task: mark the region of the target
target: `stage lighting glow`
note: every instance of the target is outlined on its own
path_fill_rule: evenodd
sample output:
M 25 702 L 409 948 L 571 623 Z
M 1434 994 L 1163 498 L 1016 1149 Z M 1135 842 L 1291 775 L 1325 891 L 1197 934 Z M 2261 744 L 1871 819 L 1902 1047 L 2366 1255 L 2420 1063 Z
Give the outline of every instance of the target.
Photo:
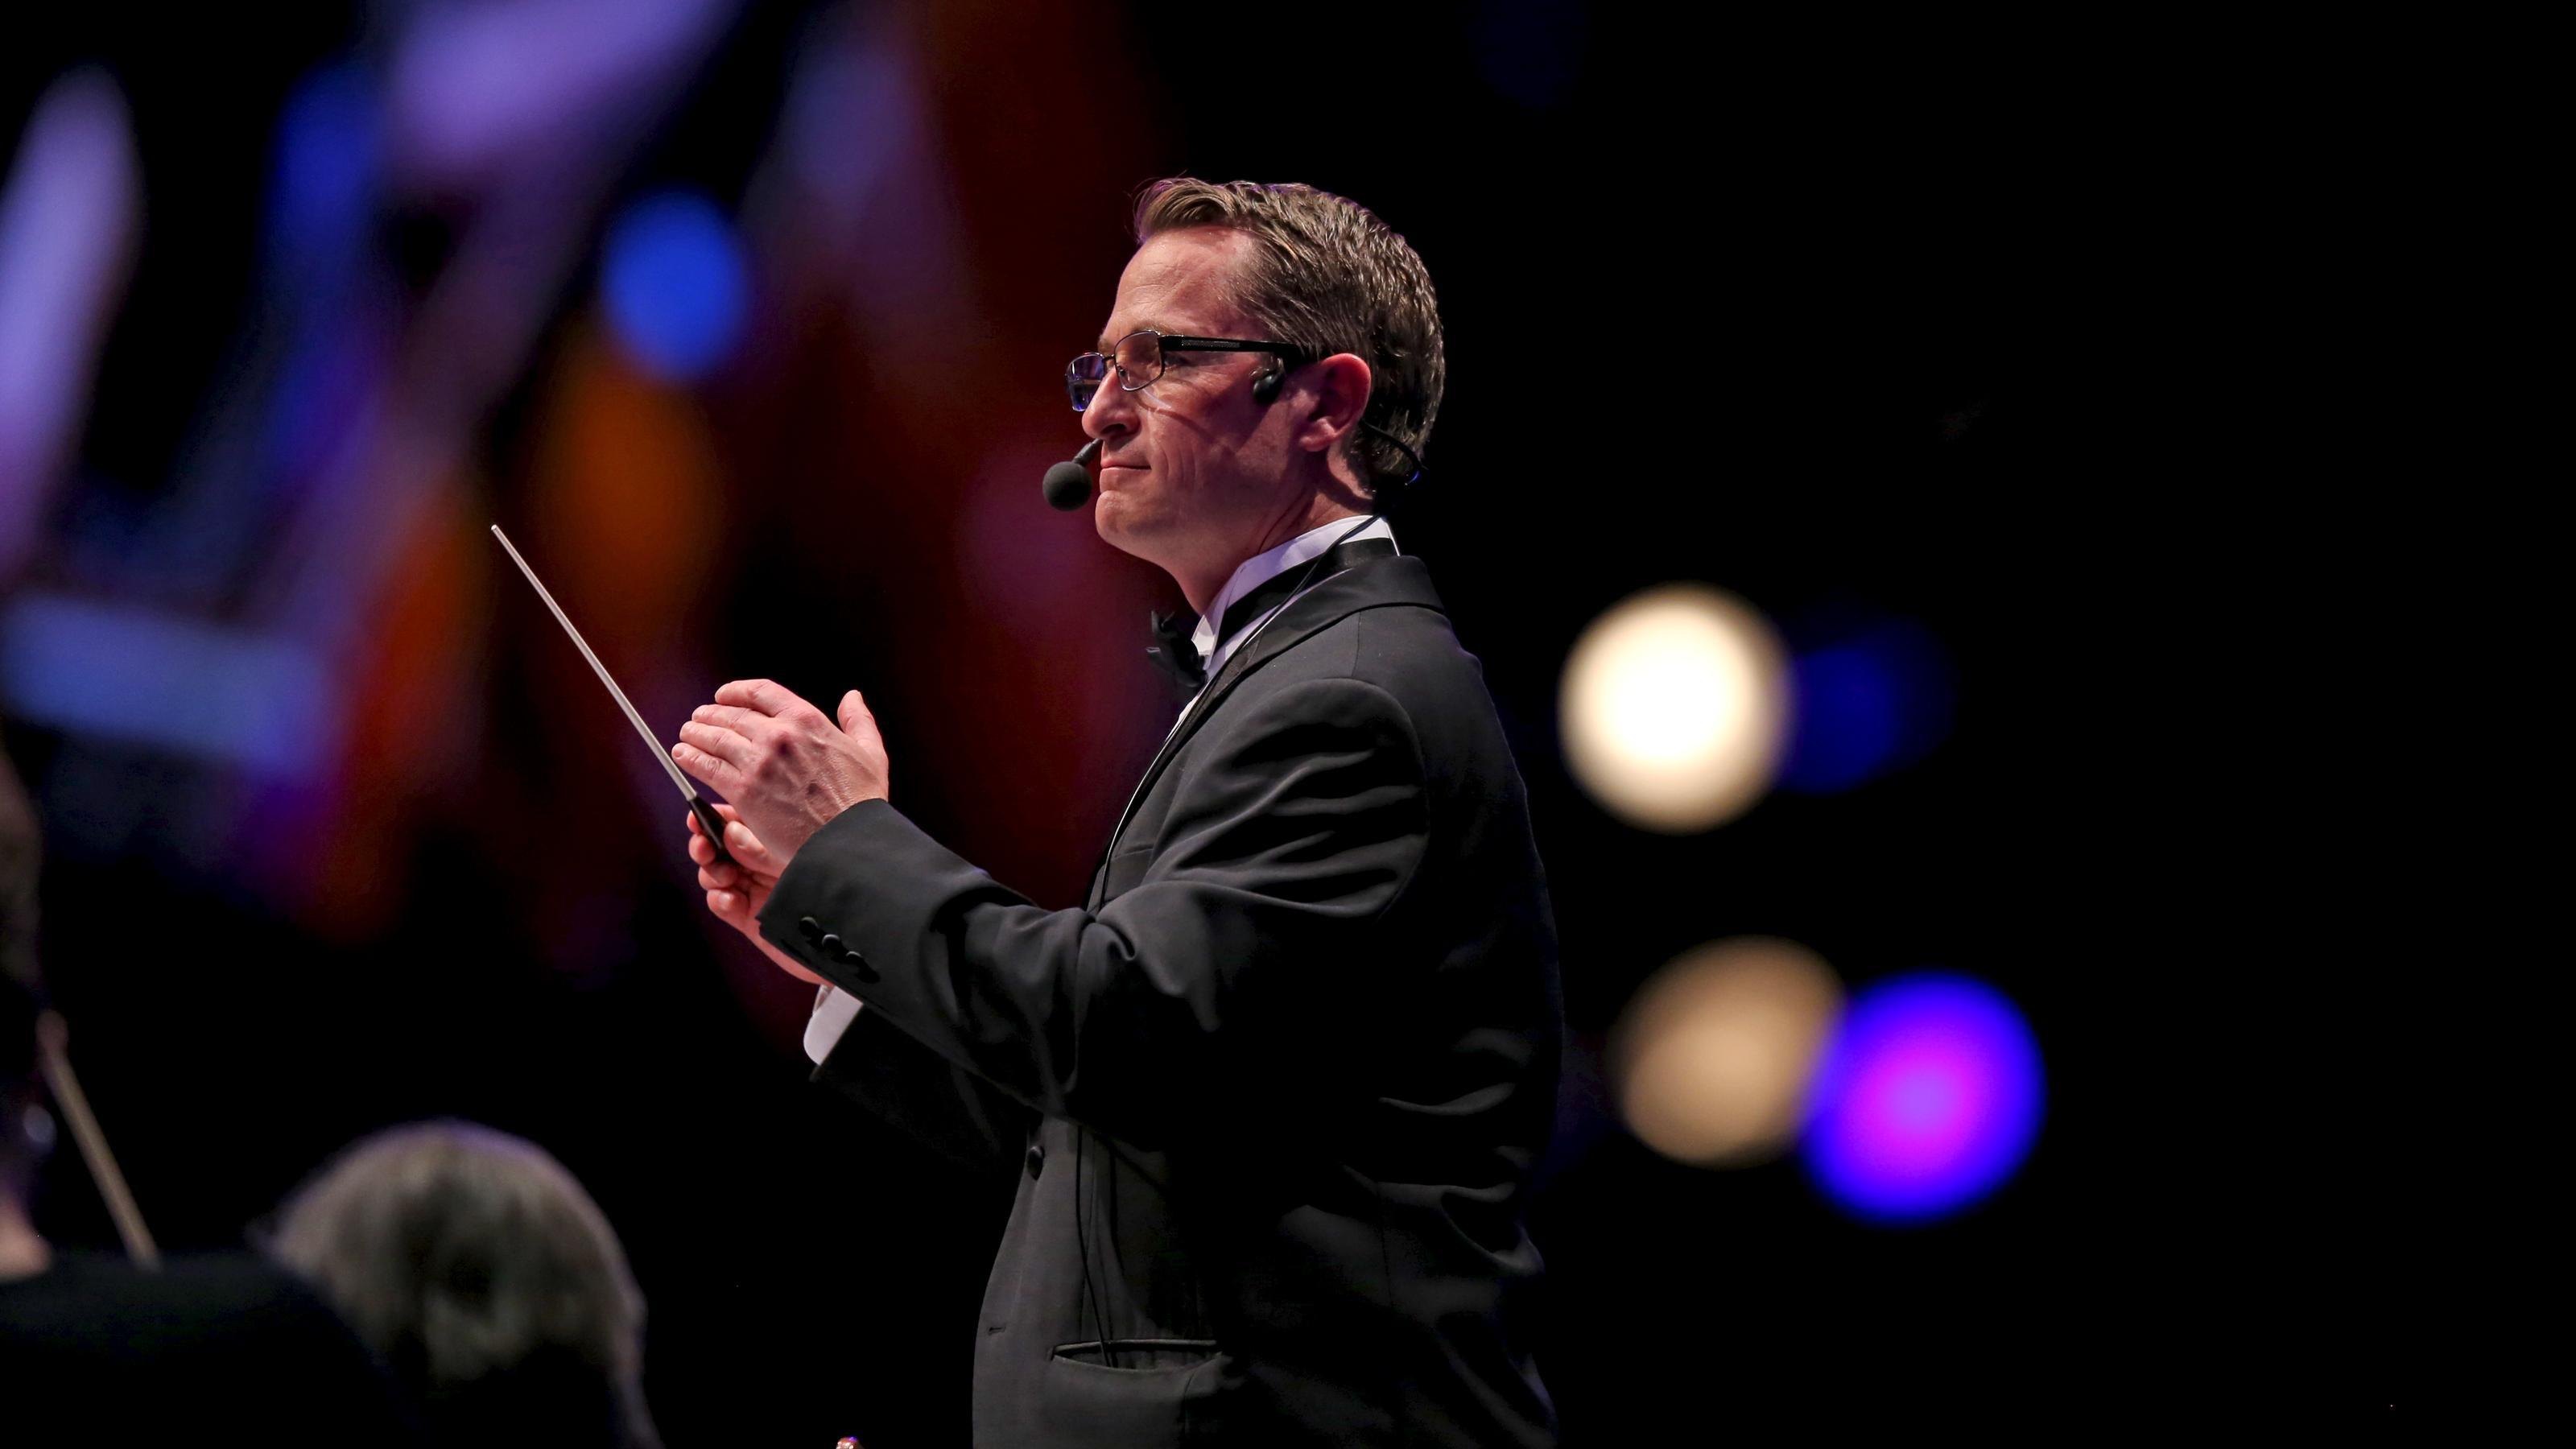
M 667 382 L 693 382 L 706 376 L 731 355 L 745 327 L 751 302 L 747 266 L 730 223 L 712 201 L 697 193 L 672 190 L 649 195 L 631 204 L 610 226 L 601 266 L 601 292 L 606 314 L 623 348 L 643 370 Z
M 340 719 L 329 674 L 302 643 L 130 607 L 31 592 L 0 611 L 0 696 L 19 717 L 65 730 L 233 763 L 273 777 L 302 779 L 336 756 Z
M 1999 992 L 1966 977 L 1926 972 L 1880 983 L 1858 993 L 1817 1070 L 1804 1157 L 1811 1177 L 1828 1198 L 1863 1220 L 1893 1224 L 1927 1221 L 1959 1210 L 1998 1188 L 2020 1166 L 2036 1136 L 2043 1108 L 2043 1071 L 2035 1038 L 2019 1010 Z
M 364 245 L 374 215 L 382 142 L 378 99 L 368 71 L 357 63 L 340 63 L 320 68 L 301 81 L 286 99 L 278 122 L 268 218 L 269 243 L 278 265 L 299 268 L 337 266 Z
M 1747 937 L 1718 942 L 1680 957 L 1653 977 L 1626 1008 L 1613 1039 L 1610 1066 L 1622 1116 L 1636 1135 L 1661 1154 L 1696 1166 L 1730 1166 L 1761 1160 L 1785 1145 L 1800 1125 L 1812 1075 L 1841 1007 L 1841 990 L 1825 961 L 1793 941 Z
M 1793 728 L 1778 782 L 1782 789 L 1808 793 L 1832 793 L 1852 788 L 1924 756 L 1948 734 L 1953 692 L 1946 655 L 1929 629 L 1907 620 L 1885 620 L 1798 655 L 1792 669 Z
M 1780 755 L 1786 718 L 1786 680 L 1781 648 L 1769 623 L 1740 598 L 1700 585 L 1668 585 L 1629 598 L 1598 617 L 1577 642 L 1562 677 L 1560 707 L 1564 749 L 1576 778 L 1605 808 L 1634 824 L 1671 834 L 1713 828 L 1748 807 L 1767 787 Z
M 44 89 L 27 116 L 14 156 L 0 155 L 0 338 L 0 577 L 10 577 L 44 534 L 56 486 L 66 475 L 89 411 L 98 355 L 125 292 L 141 217 L 142 186 L 129 111 L 117 85 L 101 70 L 85 67 L 69 71 Z

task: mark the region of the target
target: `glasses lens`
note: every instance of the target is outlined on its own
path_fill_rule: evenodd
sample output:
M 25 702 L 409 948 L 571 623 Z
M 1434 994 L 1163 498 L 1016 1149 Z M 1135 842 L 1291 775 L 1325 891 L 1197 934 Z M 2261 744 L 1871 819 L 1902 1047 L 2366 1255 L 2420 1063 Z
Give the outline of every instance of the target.
M 1085 353 L 1069 363 L 1066 370 L 1066 384 L 1075 411 L 1085 411 L 1109 369 L 1109 360 L 1100 353 Z
M 1133 392 L 1160 378 L 1164 363 L 1160 335 L 1153 332 L 1139 332 L 1121 340 L 1116 351 L 1116 366 L 1121 376 L 1122 389 Z

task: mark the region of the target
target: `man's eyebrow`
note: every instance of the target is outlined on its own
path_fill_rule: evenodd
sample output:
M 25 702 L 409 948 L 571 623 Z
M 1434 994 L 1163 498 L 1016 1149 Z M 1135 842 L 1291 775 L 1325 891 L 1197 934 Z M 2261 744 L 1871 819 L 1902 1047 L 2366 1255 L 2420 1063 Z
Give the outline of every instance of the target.
M 1169 335 L 1180 335 L 1173 329 L 1149 320 L 1133 324 L 1113 337 L 1104 332 L 1093 350 L 1103 354 L 1108 353 L 1116 342 L 1139 331 L 1152 331 Z

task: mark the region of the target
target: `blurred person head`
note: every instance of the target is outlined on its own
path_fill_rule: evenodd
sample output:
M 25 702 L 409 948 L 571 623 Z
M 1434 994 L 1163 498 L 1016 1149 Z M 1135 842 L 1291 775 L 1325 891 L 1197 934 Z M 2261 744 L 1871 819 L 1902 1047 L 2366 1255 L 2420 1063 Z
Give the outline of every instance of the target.
M 1098 351 L 1115 358 L 1138 332 L 1292 344 L 1296 355 L 1159 349 L 1160 369 L 1149 380 L 1113 369 L 1092 395 L 1082 425 L 1102 446 L 1096 528 L 1113 545 L 1164 567 L 1201 604 L 1244 559 L 1335 518 L 1371 511 L 1412 467 L 1372 426 L 1419 453 L 1436 417 L 1445 381 L 1445 351 L 1435 296 L 1424 263 L 1404 239 L 1356 202 L 1308 186 L 1217 183 L 1179 176 L 1150 184 L 1133 215 L 1138 248 L 1125 269 Z
M 314 1283 L 413 1393 L 437 1442 L 483 1446 L 506 1444 L 653 1446 L 659 1442 L 644 1406 L 640 1381 L 644 1304 L 617 1238 L 595 1203 L 566 1169 L 533 1143 L 473 1124 L 442 1122 L 391 1129 L 350 1147 L 285 1203 L 270 1246 L 275 1255 Z

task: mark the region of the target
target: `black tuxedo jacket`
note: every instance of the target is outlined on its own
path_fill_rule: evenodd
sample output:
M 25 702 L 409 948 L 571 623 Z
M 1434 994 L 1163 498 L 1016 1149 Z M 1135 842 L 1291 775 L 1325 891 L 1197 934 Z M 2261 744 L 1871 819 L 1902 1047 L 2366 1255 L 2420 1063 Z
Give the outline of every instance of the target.
M 1522 1225 L 1525 1184 L 1552 1122 L 1561 1022 L 1553 924 L 1520 779 L 1474 659 L 1461 650 L 1419 559 L 1381 556 L 1331 576 L 1298 597 L 1226 663 L 1163 749 L 1080 909 L 1042 910 L 935 843 L 882 800 L 851 808 L 812 838 L 784 873 L 760 919 L 767 937 L 867 1004 L 819 1074 L 962 1162 L 1020 1165 L 1016 1203 L 988 1285 L 975 1361 L 975 1442 L 1000 1449 L 1256 1444 L 1551 1445 L 1554 1413 L 1527 1351 L 1528 1303 L 1541 1263 Z

